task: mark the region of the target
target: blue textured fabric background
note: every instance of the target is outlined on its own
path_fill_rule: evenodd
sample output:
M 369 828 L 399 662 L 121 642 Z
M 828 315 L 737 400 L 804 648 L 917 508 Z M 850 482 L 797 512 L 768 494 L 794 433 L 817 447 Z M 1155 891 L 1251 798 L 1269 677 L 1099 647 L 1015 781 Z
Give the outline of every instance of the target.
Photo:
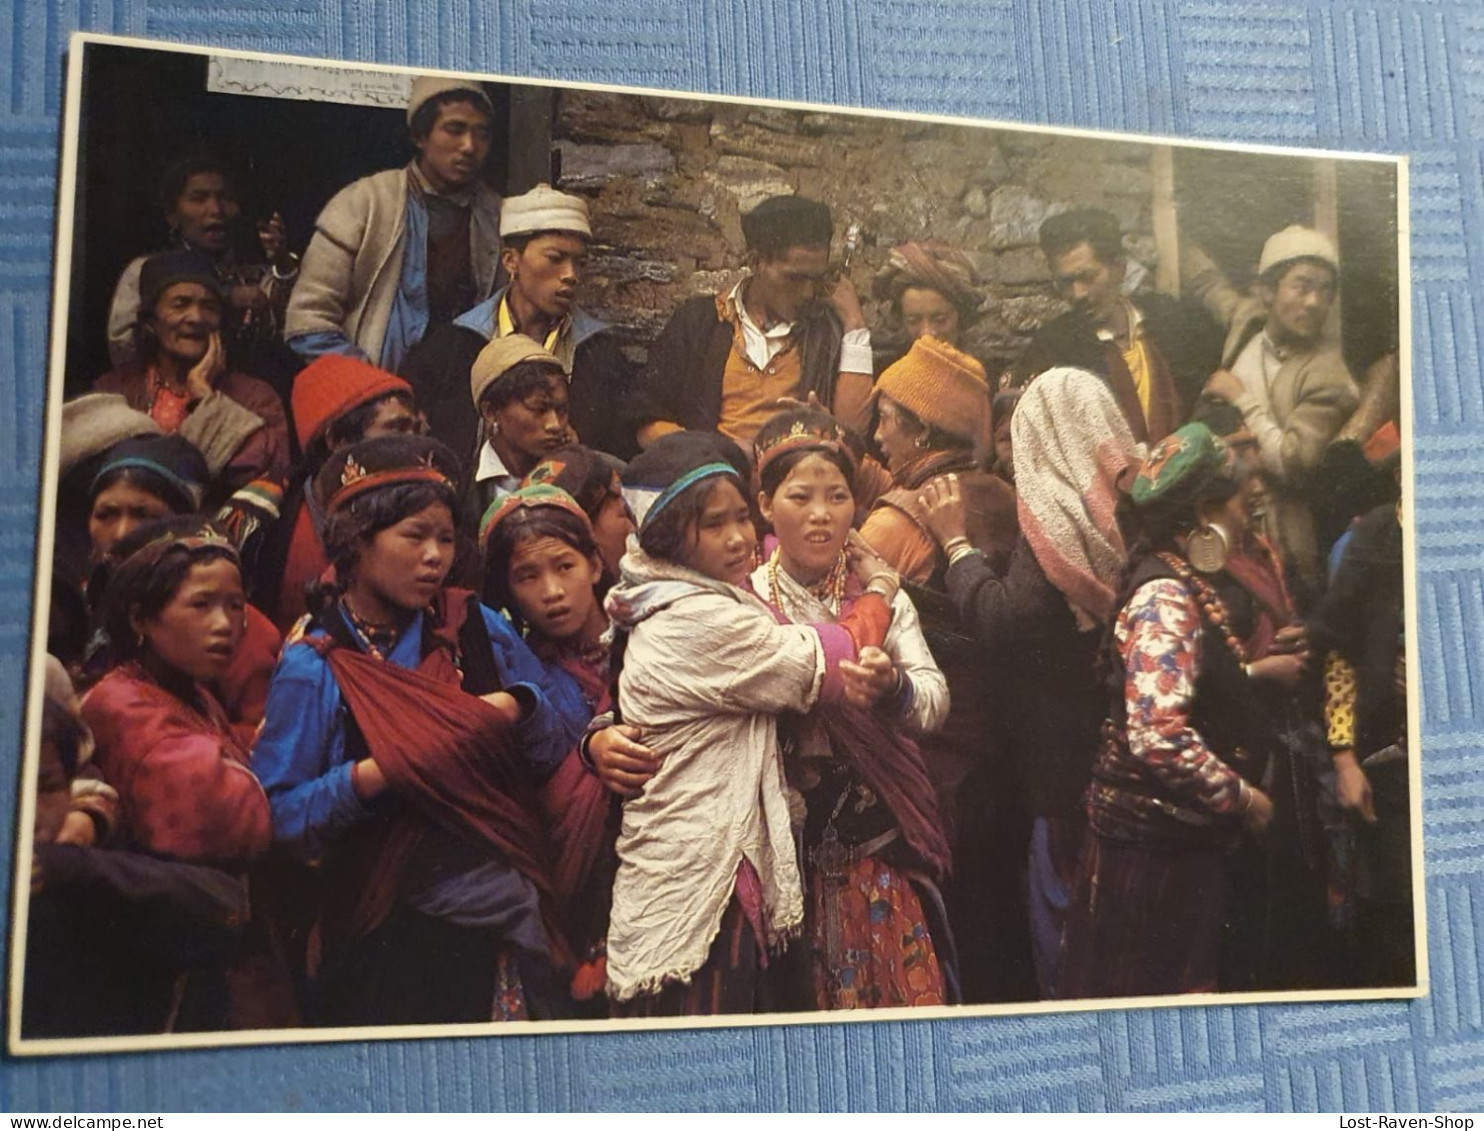
M 1247 141 L 1410 153 L 1412 160 L 1414 350 L 1427 895 L 1433 995 L 1418 1002 L 1111 1012 L 1025 1018 L 548 1038 L 349 1044 L 0 1063 L 0 1109 L 50 1111 L 217 1109 L 453 1109 L 484 1108 L 1454 1110 L 1484 1108 L 1484 1009 L 1479 943 L 1484 934 L 1484 675 L 1477 649 L 1484 617 L 1484 394 L 1478 370 L 1484 285 L 1484 9 L 1476 3 L 1335 0 L 1306 4 L 1050 0 L 757 0 L 424 0 L 403 6 L 380 0 L 4 0 L 0 60 L 0 812 L 6 814 L 0 864 L 7 888 L 31 586 L 64 55 L 69 32 L 84 29 L 268 51 Z

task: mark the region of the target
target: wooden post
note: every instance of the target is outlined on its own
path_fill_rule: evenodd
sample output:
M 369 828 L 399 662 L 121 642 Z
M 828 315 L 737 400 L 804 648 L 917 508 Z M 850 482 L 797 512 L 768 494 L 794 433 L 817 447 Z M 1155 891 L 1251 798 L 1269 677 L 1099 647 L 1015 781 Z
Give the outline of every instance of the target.
M 1175 197 L 1173 148 L 1169 146 L 1155 146 L 1151 160 L 1152 194 L 1152 224 L 1157 257 L 1155 277 L 1156 287 L 1161 293 L 1178 298 L 1181 290 L 1178 221 Z
M 1338 172 L 1336 162 L 1331 159 L 1321 159 L 1314 162 L 1313 189 L 1314 200 L 1313 211 L 1313 223 L 1316 230 L 1329 238 L 1338 251 L 1339 245 L 1339 230 Z M 1331 340 L 1339 340 L 1342 332 L 1341 317 L 1342 301 L 1337 301 L 1332 305 L 1325 327 L 1325 337 Z

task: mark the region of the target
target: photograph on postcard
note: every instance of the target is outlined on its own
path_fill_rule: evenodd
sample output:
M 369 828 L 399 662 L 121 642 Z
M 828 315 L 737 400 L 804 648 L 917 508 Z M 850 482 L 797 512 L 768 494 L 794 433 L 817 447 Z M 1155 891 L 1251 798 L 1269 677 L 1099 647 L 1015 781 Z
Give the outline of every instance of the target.
M 1214 146 L 918 116 L 380 68 L 78 36 L 69 61 L 33 663 L 15 883 L 10 1046 L 19 1052 L 435 1033 L 925 1017 L 1124 1005 L 1414 996 L 1422 990 L 1417 775 L 1408 706 L 1405 164 L 1392 158 Z

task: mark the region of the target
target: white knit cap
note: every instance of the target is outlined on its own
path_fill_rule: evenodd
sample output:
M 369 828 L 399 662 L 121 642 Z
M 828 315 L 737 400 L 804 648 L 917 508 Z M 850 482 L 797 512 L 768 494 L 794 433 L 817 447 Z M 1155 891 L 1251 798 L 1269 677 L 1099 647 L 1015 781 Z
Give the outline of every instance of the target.
M 1318 259 L 1328 264 L 1338 273 L 1339 261 L 1335 246 L 1327 236 L 1313 229 L 1294 224 L 1272 235 L 1264 244 L 1258 269 L 1259 276 L 1264 275 L 1273 267 L 1289 261 L 1304 258 Z
M 418 109 L 431 98 L 452 91 L 466 92 L 493 118 L 493 107 L 477 80 L 440 75 L 430 76 L 420 76 L 413 81 L 407 107 L 407 119 L 410 124 Z
M 542 183 L 522 195 L 506 198 L 501 204 L 500 237 L 545 231 L 573 232 L 591 238 L 588 204 L 583 198 L 555 190 L 548 184 Z

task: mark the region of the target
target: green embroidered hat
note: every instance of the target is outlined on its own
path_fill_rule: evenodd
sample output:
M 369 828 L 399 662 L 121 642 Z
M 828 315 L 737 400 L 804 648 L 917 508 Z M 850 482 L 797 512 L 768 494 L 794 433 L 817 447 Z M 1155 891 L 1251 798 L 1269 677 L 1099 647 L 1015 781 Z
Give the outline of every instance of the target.
M 1192 501 L 1213 479 L 1231 474 L 1232 462 L 1230 448 L 1203 423 L 1189 423 L 1158 442 L 1149 453 L 1130 491 L 1133 503 L 1140 508 L 1177 506 Z

